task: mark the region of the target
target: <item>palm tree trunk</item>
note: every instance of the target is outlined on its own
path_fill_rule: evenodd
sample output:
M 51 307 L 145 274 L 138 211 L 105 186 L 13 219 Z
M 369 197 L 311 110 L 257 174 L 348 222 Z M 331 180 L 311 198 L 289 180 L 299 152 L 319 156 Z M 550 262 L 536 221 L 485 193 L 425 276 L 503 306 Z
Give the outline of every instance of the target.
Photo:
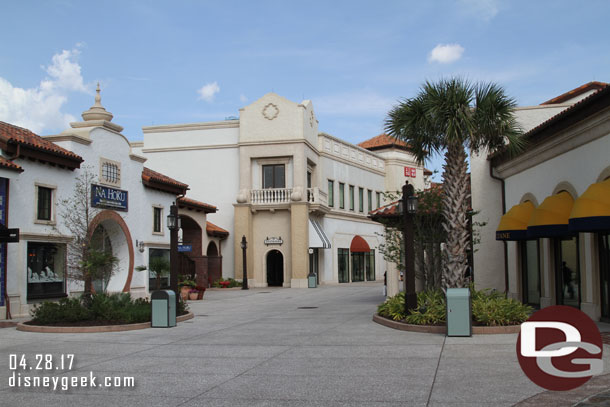
M 465 148 L 462 144 L 454 144 L 449 146 L 445 155 L 443 191 L 444 196 L 443 203 L 444 226 L 447 236 L 445 248 L 444 277 L 446 287 L 462 287 L 465 283 L 464 277 L 468 267 L 467 254 L 469 239 L 468 219 L 467 215 L 469 191 Z

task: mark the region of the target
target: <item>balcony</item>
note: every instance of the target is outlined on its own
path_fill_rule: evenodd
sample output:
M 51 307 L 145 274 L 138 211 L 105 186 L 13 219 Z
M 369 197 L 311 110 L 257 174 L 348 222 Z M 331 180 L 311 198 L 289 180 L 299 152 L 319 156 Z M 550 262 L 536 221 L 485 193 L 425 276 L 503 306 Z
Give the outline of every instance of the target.
M 310 211 L 319 211 L 328 212 L 327 201 L 327 194 L 317 187 L 311 188 L 302 188 L 296 187 L 294 188 L 275 188 L 246 190 L 242 192 L 247 194 L 240 195 L 244 198 L 238 198 L 238 202 L 246 203 L 246 196 L 248 196 L 248 203 L 261 209 L 273 209 L 279 207 L 288 207 L 291 202 L 300 202 L 304 201 L 309 203 Z
M 250 191 L 250 203 L 254 205 L 265 205 L 286 204 L 291 202 L 292 188 L 269 188 L 267 189 L 258 189 Z

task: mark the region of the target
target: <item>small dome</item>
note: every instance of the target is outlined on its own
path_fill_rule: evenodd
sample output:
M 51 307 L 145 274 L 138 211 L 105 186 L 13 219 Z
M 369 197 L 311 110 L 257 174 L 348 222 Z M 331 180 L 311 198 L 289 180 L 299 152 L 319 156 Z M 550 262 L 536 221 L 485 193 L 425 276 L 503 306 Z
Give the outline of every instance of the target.
M 106 111 L 106 110 L 101 104 L 100 87 L 98 82 L 96 91 L 95 102 L 93 106 L 88 110 L 82 113 L 82 117 L 84 121 L 97 120 L 104 120 L 110 122 L 114 116 L 110 112 Z

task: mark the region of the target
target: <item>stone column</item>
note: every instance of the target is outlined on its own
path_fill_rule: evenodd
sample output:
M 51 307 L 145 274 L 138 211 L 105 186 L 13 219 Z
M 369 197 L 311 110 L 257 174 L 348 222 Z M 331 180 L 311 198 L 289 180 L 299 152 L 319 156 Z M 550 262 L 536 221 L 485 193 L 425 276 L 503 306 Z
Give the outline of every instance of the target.
M 292 259 L 290 267 L 291 279 L 291 287 L 295 288 L 307 288 L 308 284 L 307 279 L 309 272 L 309 259 L 308 250 L 309 246 L 308 225 L 309 218 L 307 202 L 291 202 L 291 249 Z

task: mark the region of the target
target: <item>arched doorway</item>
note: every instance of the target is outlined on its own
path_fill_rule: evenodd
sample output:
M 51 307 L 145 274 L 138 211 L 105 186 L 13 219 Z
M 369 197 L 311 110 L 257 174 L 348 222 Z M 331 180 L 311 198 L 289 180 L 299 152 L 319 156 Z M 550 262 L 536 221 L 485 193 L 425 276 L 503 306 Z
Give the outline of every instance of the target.
M 202 254 L 202 228 L 196 220 L 182 212 L 179 212 L 181 220 L 182 238 L 182 245 L 190 247 L 190 251 L 181 252 L 179 256 L 180 260 L 180 274 L 186 278 L 195 279 L 197 286 L 207 286 L 208 278 L 204 256 Z
M 278 250 L 271 250 L 267 255 L 267 282 L 268 286 L 283 286 L 284 281 L 283 258 L 282 253 Z
M 221 261 L 222 257 L 219 255 L 217 246 L 215 242 L 211 241 L 208 245 L 206 254 L 208 261 L 208 280 L 211 285 L 215 281 L 219 280 L 222 276 Z

